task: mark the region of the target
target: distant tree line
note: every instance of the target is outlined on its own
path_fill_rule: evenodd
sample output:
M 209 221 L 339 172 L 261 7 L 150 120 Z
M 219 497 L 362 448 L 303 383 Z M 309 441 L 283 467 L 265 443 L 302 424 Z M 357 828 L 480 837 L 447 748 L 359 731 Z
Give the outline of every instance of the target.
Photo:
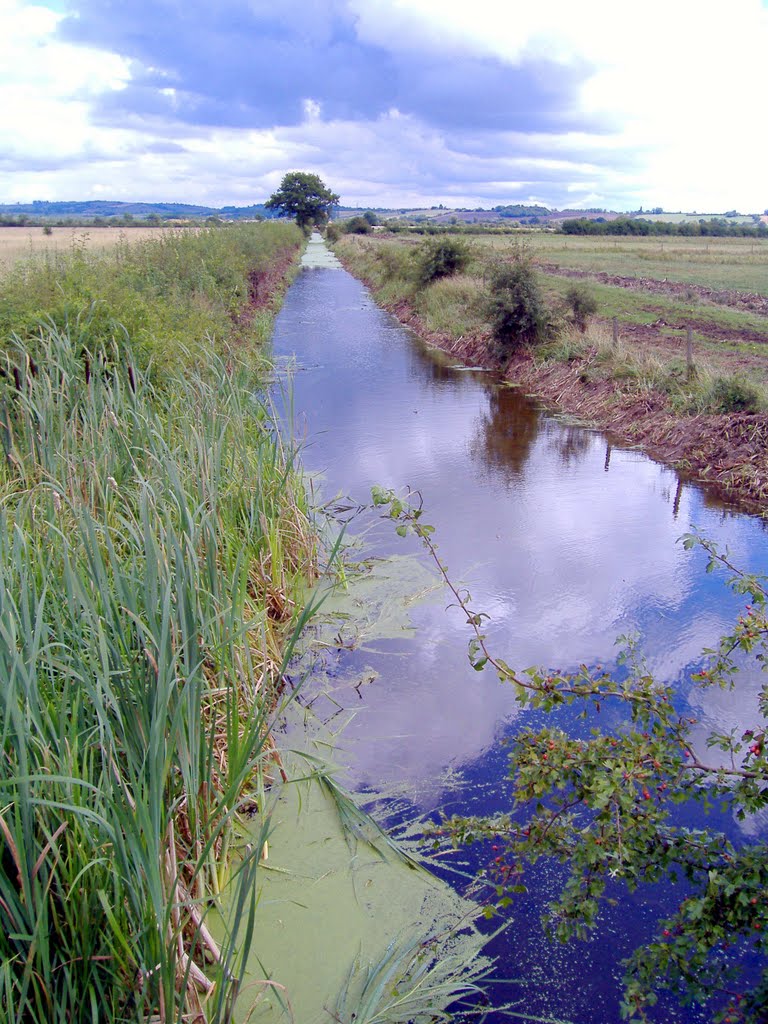
M 177 217 L 162 217 L 155 213 L 144 216 L 138 216 L 128 213 L 118 216 L 95 216 L 91 217 L 77 216 L 39 217 L 22 214 L 17 215 L 0 213 L 0 227 L 42 227 L 47 230 L 53 227 L 146 227 L 173 226 L 187 224 L 200 224 L 213 225 L 229 223 L 231 219 L 216 215 Z M 258 214 L 247 219 L 254 221 L 263 221 L 266 217 Z
M 255 221 L 278 216 L 260 203 L 242 207 L 228 206 L 217 208 L 179 203 L 133 203 L 95 200 L 78 202 L 59 202 L 35 201 L 24 204 L 0 204 L 0 226 L 148 226 L 178 222 L 209 223 L 221 221 L 244 220 Z
M 538 205 L 514 204 L 512 205 L 499 205 L 492 208 L 494 212 L 498 213 L 500 217 L 505 218 L 523 219 L 547 217 L 551 215 L 551 211 L 548 208 Z
M 744 237 L 763 238 L 768 237 L 768 225 L 761 223 L 754 225 L 731 223 L 721 218 L 701 219 L 697 221 L 686 221 L 678 223 L 667 221 L 651 221 L 640 218 L 621 217 L 613 220 L 579 218 L 564 221 L 559 231 L 564 234 L 579 235 L 685 236 Z
M 387 220 L 382 222 L 390 233 L 404 233 L 424 235 L 442 235 L 446 234 L 471 235 L 482 235 L 493 234 L 506 235 L 513 234 L 521 228 L 519 222 L 511 221 L 502 223 L 486 222 L 474 222 L 453 224 L 447 223 L 435 223 L 428 221 L 402 220 Z

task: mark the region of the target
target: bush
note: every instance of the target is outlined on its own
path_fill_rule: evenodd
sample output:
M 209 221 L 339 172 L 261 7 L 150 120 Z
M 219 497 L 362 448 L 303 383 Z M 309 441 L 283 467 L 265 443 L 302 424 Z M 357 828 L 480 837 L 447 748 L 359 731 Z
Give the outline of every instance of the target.
M 494 337 L 504 351 L 511 351 L 525 344 L 538 344 L 555 337 L 555 327 L 552 312 L 546 303 L 540 289 L 529 257 L 523 251 L 515 255 L 512 262 L 499 264 L 492 274 L 487 310 Z
M 345 233 L 354 234 L 368 234 L 372 232 L 372 226 L 364 216 L 355 216 L 346 222 L 344 229 Z
M 330 223 L 326 226 L 325 233 L 326 240 L 331 243 L 335 243 L 341 236 L 341 227 L 335 223 Z
M 568 289 L 565 296 L 565 302 L 570 310 L 574 323 L 583 334 L 586 329 L 589 317 L 595 314 L 598 308 L 598 304 L 593 294 L 588 287 L 582 284 L 575 284 Z
M 431 282 L 460 272 L 468 266 L 471 258 L 471 252 L 469 248 L 463 241 L 453 238 L 442 237 L 425 242 L 420 248 L 417 257 L 420 282 L 425 285 Z
M 738 412 L 755 413 L 761 411 L 764 407 L 764 399 L 759 389 L 751 382 L 742 376 L 734 375 L 726 377 L 720 376 L 716 377 L 711 386 L 706 397 L 706 407 L 708 411 L 719 413 L 729 413 Z

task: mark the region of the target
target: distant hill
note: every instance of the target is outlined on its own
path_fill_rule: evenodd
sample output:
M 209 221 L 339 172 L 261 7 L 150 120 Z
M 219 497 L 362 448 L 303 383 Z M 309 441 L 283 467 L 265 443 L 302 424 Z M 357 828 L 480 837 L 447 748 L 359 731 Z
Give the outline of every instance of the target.
M 215 216 L 231 219 L 252 219 L 256 217 L 270 218 L 274 214 L 261 203 L 245 207 L 228 206 L 220 208 L 180 203 L 153 203 L 95 200 L 90 201 L 64 201 L 58 202 L 34 201 L 30 203 L 0 204 L 0 214 L 5 215 L 49 219 L 75 218 L 80 219 L 123 217 L 127 215 L 137 218 L 158 217 L 164 220 L 177 219 L 196 219 Z
M 334 210 L 334 218 L 345 219 L 370 209 L 383 220 L 394 219 L 418 224 L 427 222 L 431 224 L 448 226 L 466 224 L 541 226 L 554 225 L 571 218 L 583 218 L 603 220 L 611 220 L 621 216 L 635 216 L 630 214 L 604 210 L 559 210 L 533 204 L 496 205 L 492 208 L 459 208 L 453 209 L 440 206 L 421 208 L 341 207 Z
M 346 219 L 369 210 L 384 220 L 391 219 L 448 226 L 466 224 L 501 224 L 531 226 L 558 226 L 569 220 L 611 221 L 620 218 L 677 223 L 697 223 L 700 219 L 725 218 L 731 223 L 756 224 L 760 218 L 756 215 L 742 215 L 733 210 L 724 214 L 668 213 L 660 210 L 621 212 L 598 209 L 550 209 L 540 205 L 510 204 L 489 208 L 448 208 L 443 205 L 421 208 L 397 208 L 340 206 L 333 211 L 333 219 Z M 218 207 L 181 203 L 153 203 L 100 200 L 51 202 L 38 200 L 30 203 L 0 204 L 0 219 L 5 219 L 5 223 L 23 223 L 26 218 L 35 221 L 91 221 L 95 218 L 109 220 L 113 218 L 158 219 L 162 221 L 198 220 L 213 217 L 229 220 L 270 219 L 277 215 L 260 203 L 242 207 L 231 205 Z
M 726 220 L 730 223 L 735 224 L 752 225 L 760 220 L 759 215 L 743 215 L 734 210 L 724 213 L 708 213 L 704 214 L 690 213 L 644 212 L 640 211 L 632 217 L 653 222 L 673 223 L 677 224 L 686 223 L 698 223 L 702 220 L 721 219 Z

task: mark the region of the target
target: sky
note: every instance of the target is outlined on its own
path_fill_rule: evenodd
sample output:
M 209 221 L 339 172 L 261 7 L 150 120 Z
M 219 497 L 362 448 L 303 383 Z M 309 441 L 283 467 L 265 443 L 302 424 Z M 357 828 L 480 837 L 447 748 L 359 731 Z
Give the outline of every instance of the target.
M 644 0 L 643 5 L 601 0 L 152 0 L 0 0 L 0 202 L 89 199 L 246 205 L 266 199 L 292 169 L 316 172 L 346 205 L 484 207 L 513 203 L 538 203 L 554 208 L 663 209 L 673 211 L 762 213 L 768 206 L 768 0 Z

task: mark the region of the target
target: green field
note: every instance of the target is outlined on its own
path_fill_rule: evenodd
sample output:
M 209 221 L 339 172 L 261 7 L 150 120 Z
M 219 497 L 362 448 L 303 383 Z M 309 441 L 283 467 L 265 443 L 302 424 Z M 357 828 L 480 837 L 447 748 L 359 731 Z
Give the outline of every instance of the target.
M 606 284 L 596 281 L 588 281 L 588 288 L 598 302 L 598 316 L 604 319 L 616 318 L 622 323 L 657 327 L 661 335 L 681 333 L 685 335 L 689 323 L 697 340 L 738 350 L 768 344 L 768 318 L 728 306 L 702 301 L 694 294 L 689 297 L 677 297 Z M 541 274 L 546 291 L 554 298 L 563 299 L 574 283 L 573 278 L 552 273 Z
M 531 231 L 519 236 L 480 235 L 472 238 L 474 244 L 502 252 L 518 243 L 521 237 L 539 259 L 563 267 L 591 272 L 693 284 L 715 289 L 736 290 L 768 296 L 768 240 L 742 238 L 583 237 Z

